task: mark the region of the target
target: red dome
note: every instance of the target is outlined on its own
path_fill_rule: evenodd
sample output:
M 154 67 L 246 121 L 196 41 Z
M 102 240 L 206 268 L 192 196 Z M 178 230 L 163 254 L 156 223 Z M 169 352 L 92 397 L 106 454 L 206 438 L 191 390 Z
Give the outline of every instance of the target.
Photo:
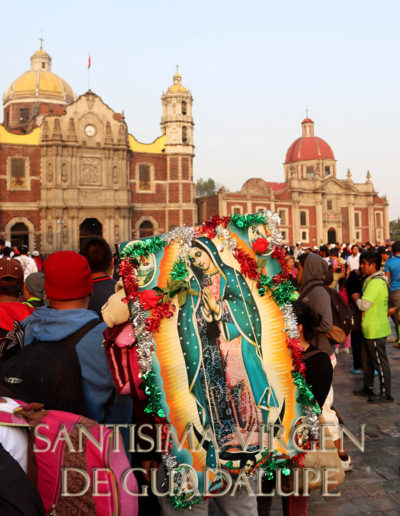
M 318 159 L 335 159 L 333 152 L 329 145 L 321 138 L 314 136 L 303 136 L 294 141 L 287 151 L 286 156 L 285 163 Z

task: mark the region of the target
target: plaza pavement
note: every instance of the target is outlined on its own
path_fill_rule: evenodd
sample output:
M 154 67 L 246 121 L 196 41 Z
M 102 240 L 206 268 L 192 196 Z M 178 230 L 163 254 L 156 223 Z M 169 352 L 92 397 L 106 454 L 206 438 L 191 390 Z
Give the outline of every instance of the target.
M 392 395 L 395 399 L 394 403 L 381 405 L 369 404 L 365 398 L 354 396 L 353 390 L 362 388 L 362 376 L 349 373 L 352 363 L 352 354 L 339 353 L 334 377 L 335 397 L 334 405 L 340 413 L 346 427 L 360 439 L 360 425 L 365 422 L 365 452 L 359 450 L 345 437 L 345 447 L 353 460 L 353 471 L 346 473 L 345 481 L 339 490 L 340 497 L 322 497 L 319 492 L 312 492 L 309 502 L 309 516 L 345 516 L 358 515 L 391 516 L 400 515 L 400 350 L 393 347 L 393 343 L 386 343 L 392 374 Z M 269 516 L 282 516 L 282 511 L 280 498 L 275 496 Z M 378 378 L 375 378 L 375 392 L 378 392 Z M 213 506 L 210 511 L 210 515 L 218 514 Z

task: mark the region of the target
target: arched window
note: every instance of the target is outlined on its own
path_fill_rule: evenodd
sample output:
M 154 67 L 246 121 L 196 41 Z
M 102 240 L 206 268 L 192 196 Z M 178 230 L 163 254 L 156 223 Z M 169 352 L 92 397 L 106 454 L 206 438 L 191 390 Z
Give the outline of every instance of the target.
M 187 113 L 187 105 L 186 101 L 182 101 L 181 106 L 181 111 L 183 115 L 186 115 Z
M 327 165 L 325 167 L 325 176 L 329 176 L 331 172 L 330 167 L 331 166 Z
M 182 142 L 185 143 L 187 142 L 187 128 L 188 127 L 184 126 L 182 128 Z
M 150 221 L 146 220 L 140 224 L 139 229 L 139 238 L 146 238 L 151 236 L 154 234 L 154 230 L 153 225 Z

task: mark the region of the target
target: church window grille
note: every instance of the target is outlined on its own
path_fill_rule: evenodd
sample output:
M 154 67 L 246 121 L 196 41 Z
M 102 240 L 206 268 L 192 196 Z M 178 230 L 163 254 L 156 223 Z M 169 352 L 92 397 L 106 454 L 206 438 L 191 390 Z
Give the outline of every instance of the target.
M 379 244 L 382 244 L 383 242 L 383 230 L 381 229 L 377 229 L 376 233 L 377 237 L 377 240 Z
M 287 210 L 283 209 L 279 209 L 278 212 L 278 214 L 281 220 L 281 225 L 287 225 Z
M 361 219 L 360 212 L 355 212 L 354 215 L 354 222 L 356 227 L 360 227 L 361 226 L 360 221 L 361 223 Z
M 186 101 L 182 101 L 181 106 L 181 111 L 183 115 L 186 115 L 187 113 L 187 105 Z
M 314 168 L 313 166 L 307 166 L 306 169 L 306 177 L 310 179 L 313 179 L 315 177 Z
M 356 231 L 356 241 L 359 242 L 361 241 L 361 233 L 360 231 Z
M 27 108 L 21 108 L 19 111 L 19 121 L 20 123 L 24 123 L 28 121 L 29 117 L 29 109 Z
M 150 191 L 151 187 L 150 166 L 146 164 L 140 164 L 139 167 L 139 190 L 144 191 Z
M 301 210 L 303 211 L 300 211 L 300 225 L 302 226 L 306 226 L 307 224 L 307 212 L 305 210 Z
M 302 243 L 307 243 L 309 240 L 309 235 L 308 230 L 302 230 L 301 233 L 301 239 Z
M 325 176 L 329 176 L 331 172 L 330 170 L 330 166 L 325 166 Z
M 242 214 L 242 207 L 240 206 L 233 206 L 232 209 L 232 213 L 235 214 Z
M 16 158 L 10 158 L 10 167 L 9 180 L 10 178 L 9 184 L 10 188 L 15 190 L 24 189 L 24 190 L 28 188 L 27 173 L 27 160 L 24 158 L 20 158 L 14 157 Z
M 184 126 L 182 128 L 182 141 L 183 143 L 187 143 L 187 128 L 188 127 Z

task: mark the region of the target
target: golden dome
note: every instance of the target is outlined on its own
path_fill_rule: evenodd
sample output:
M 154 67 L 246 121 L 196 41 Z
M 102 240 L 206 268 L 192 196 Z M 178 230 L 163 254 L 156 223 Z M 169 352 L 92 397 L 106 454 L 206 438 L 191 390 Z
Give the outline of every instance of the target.
M 35 52 L 31 58 L 31 70 L 24 73 L 11 84 L 3 100 L 4 105 L 11 101 L 19 101 L 23 99 L 40 100 L 44 101 L 47 100 L 64 104 L 68 104 L 74 101 L 74 95 L 72 89 L 66 81 L 55 74 L 51 70 L 51 58 L 42 48 Z
M 188 90 L 181 84 L 182 78 L 177 69 L 176 73 L 173 77 L 173 85 L 168 88 L 168 93 L 188 93 Z

